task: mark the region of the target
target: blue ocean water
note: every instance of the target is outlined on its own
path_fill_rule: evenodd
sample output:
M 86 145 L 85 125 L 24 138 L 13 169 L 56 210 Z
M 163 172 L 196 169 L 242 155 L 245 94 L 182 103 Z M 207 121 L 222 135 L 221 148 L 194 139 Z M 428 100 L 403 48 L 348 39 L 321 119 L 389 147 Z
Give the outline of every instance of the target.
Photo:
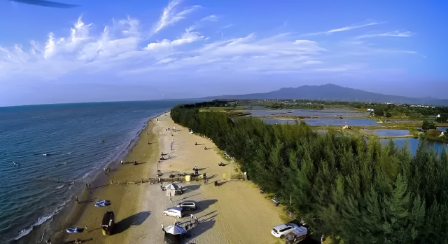
M 9 107 L 0 108 L 0 180 L 0 243 L 7 243 L 12 240 L 19 239 L 31 232 L 33 228 L 47 221 L 51 221 L 54 214 L 61 210 L 79 189 L 107 164 L 122 157 L 132 140 L 135 139 L 147 120 L 170 109 L 177 104 L 188 101 L 169 101 L 122 102 L 102 103 L 68 104 Z

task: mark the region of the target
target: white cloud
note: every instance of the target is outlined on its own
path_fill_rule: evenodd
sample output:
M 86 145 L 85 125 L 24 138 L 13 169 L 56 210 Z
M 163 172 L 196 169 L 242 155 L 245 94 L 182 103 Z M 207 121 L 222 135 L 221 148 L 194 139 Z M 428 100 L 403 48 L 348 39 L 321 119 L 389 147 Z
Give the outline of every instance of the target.
M 391 32 L 387 32 L 385 33 L 373 34 L 363 35 L 356 37 L 359 39 L 366 38 L 383 37 L 410 37 L 416 34 L 412 33 L 414 32 L 406 31 L 395 31 Z
M 367 66 L 357 66 L 351 61 L 346 64 L 343 57 L 354 56 L 355 54 L 344 54 L 331 43 L 324 48 L 319 42 L 289 33 L 268 34 L 260 32 L 243 35 L 225 34 L 231 38 L 208 36 L 193 25 L 188 28 L 176 38 L 160 38 L 160 41 L 148 40 L 145 34 L 150 31 L 142 28 L 139 20 L 129 17 L 115 21 L 96 32 L 93 24 L 85 24 L 80 16 L 66 35 L 56 36 L 57 31 L 48 34 L 46 41 L 31 41 L 28 48 L 17 44 L 10 47 L 0 46 L 0 78 L 28 77 L 46 79 L 55 79 L 73 74 L 106 74 L 110 76 L 148 74 L 159 72 L 162 74 L 168 70 L 172 73 L 210 73 L 211 75 L 234 73 L 256 74 L 275 73 L 320 72 L 345 72 L 349 70 L 361 70 Z M 156 33 L 182 19 L 190 12 L 199 7 L 193 6 L 179 12 L 174 11 L 179 7 L 180 0 L 173 0 L 163 10 L 162 17 L 154 26 L 153 32 Z M 381 52 L 383 54 L 419 54 L 413 51 L 380 49 L 375 50 L 364 45 L 358 39 L 356 44 L 348 43 L 345 50 L 362 55 Z M 329 34 L 379 24 L 373 22 L 368 24 L 334 29 L 322 33 Z M 399 36 L 412 35 L 407 32 L 387 32 L 383 36 Z M 191 23 L 200 23 L 214 20 L 216 16 L 212 15 Z M 331 57 L 340 54 L 335 63 L 336 58 Z
M 175 7 L 179 5 L 181 2 L 181 0 L 174 0 L 169 3 L 167 7 L 165 7 L 161 16 L 159 20 L 153 28 L 152 33 L 153 34 L 154 34 L 158 32 L 166 27 L 171 25 L 185 18 L 186 15 L 201 7 L 198 5 L 196 5 L 188 8 L 180 12 L 176 13 L 175 12 Z
M 177 53 L 174 60 L 171 53 L 168 66 L 165 61 L 153 65 L 124 72 L 133 74 L 164 70 L 178 70 L 195 68 L 197 72 L 212 72 L 223 70 L 234 73 L 243 72 L 248 73 L 298 72 L 311 66 L 315 65 L 324 64 L 320 59 L 320 53 L 326 51 L 317 44 L 317 42 L 309 40 L 295 40 L 287 33 L 277 35 L 263 38 L 257 38 L 255 34 L 251 33 L 243 37 L 215 41 L 204 45 L 196 49 L 183 53 Z M 170 42 L 166 41 L 164 47 L 172 46 L 174 41 Z M 185 37 L 177 40 L 189 40 Z
M 224 29 L 225 29 L 229 28 L 233 26 L 233 24 L 229 24 L 221 28 Z
M 319 32 L 304 34 L 304 36 L 309 36 L 327 34 L 332 34 L 334 33 L 348 31 L 354 29 L 370 26 L 381 24 L 383 23 L 375 22 L 371 22 L 366 24 L 361 25 L 357 25 L 344 27 L 335 29 L 332 29 L 327 31 Z
M 209 15 L 209 16 L 202 18 L 201 21 L 214 21 L 212 22 L 218 21 L 218 17 L 215 15 Z
M 172 41 L 165 39 L 159 42 L 149 43 L 145 48 L 145 50 L 156 50 L 165 49 L 170 47 L 179 46 L 184 44 L 188 44 L 199 40 L 205 38 L 202 36 L 197 32 L 190 32 L 191 28 L 187 28 L 185 33 L 179 38 Z

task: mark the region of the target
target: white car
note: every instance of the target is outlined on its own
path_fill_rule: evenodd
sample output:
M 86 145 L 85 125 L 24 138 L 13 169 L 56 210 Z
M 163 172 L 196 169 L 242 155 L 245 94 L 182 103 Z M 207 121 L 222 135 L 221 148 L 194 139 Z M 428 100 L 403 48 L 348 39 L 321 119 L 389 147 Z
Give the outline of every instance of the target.
M 170 216 L 180 218 L 182 217 L 183 209 L 182 207 L 171 207 L 173 208 L 169 208 L 163 211 L 163 214 L 167 216 Z
M 287 234 L 291 232 L 293 228 L 297 228 L 300 227 L 296 224 L 292 223 L 285 223 L 287 224 L 283 224 L 275 226 L 271 231 L 271 233 L 273 236 L 282 238 L 283 237 Z

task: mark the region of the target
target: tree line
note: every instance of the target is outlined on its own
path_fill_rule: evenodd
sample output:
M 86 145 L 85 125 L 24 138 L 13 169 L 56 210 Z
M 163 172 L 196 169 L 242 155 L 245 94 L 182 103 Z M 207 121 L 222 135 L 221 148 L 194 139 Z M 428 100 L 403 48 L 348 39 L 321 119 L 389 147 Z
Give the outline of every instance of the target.
M 252 117 L 243 117 L 233 118 L 224 112 L 200 112 L 199 107 L 210 105 L 202 104 L 181 105 L 171 109 L 171 116 L 175 122 L 207 136 L 220 148 L 235 158 L 249 178 L 266 192 L 275 193 L 278 200 L 299 218 L 304 221 L 317 233 L 324 233 L 331 236 L 340 243 L 448 243 L 448 157 L 445 151 L 439 154 L 422 142 L 414 157 L 406 147 L 399 149 L 392 141 L 386 146 L 382 146 L 377 138 L 367 142 L 364 138 L 331 130 L 322 135 L 315 132 L 305 122 L 294 125 L 267 125 L 260 119 Z

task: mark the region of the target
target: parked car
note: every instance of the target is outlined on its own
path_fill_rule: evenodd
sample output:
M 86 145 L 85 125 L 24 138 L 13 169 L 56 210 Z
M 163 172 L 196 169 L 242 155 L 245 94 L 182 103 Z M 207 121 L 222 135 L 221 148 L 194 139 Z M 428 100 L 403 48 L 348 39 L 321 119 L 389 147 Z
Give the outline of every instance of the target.
M 181 207 L 184 209 L 182 210 L 189 211 L 193 211 L 197 209 L 197 207 L 196 202 L 192 201 L 183 201 L 185 202 L 181 202 L 178 206 L 177 204 L 177 207 Z
M 183 216 L 183 208 L 181 207 L 171 207 L 173 208 L 169 208 L 163 211 L 163 214 L 167 216 L 171 216 L 175 217 L 180 218 Z
M 297 228 L 299 227 L 297 224 L 293 223 L 287 223 L 279 225 L 278 225 L 272 228 L 271 233 L 273 236 L 282 238 L 283 237 L 287 234 L 291 232 L 293 228 Z

